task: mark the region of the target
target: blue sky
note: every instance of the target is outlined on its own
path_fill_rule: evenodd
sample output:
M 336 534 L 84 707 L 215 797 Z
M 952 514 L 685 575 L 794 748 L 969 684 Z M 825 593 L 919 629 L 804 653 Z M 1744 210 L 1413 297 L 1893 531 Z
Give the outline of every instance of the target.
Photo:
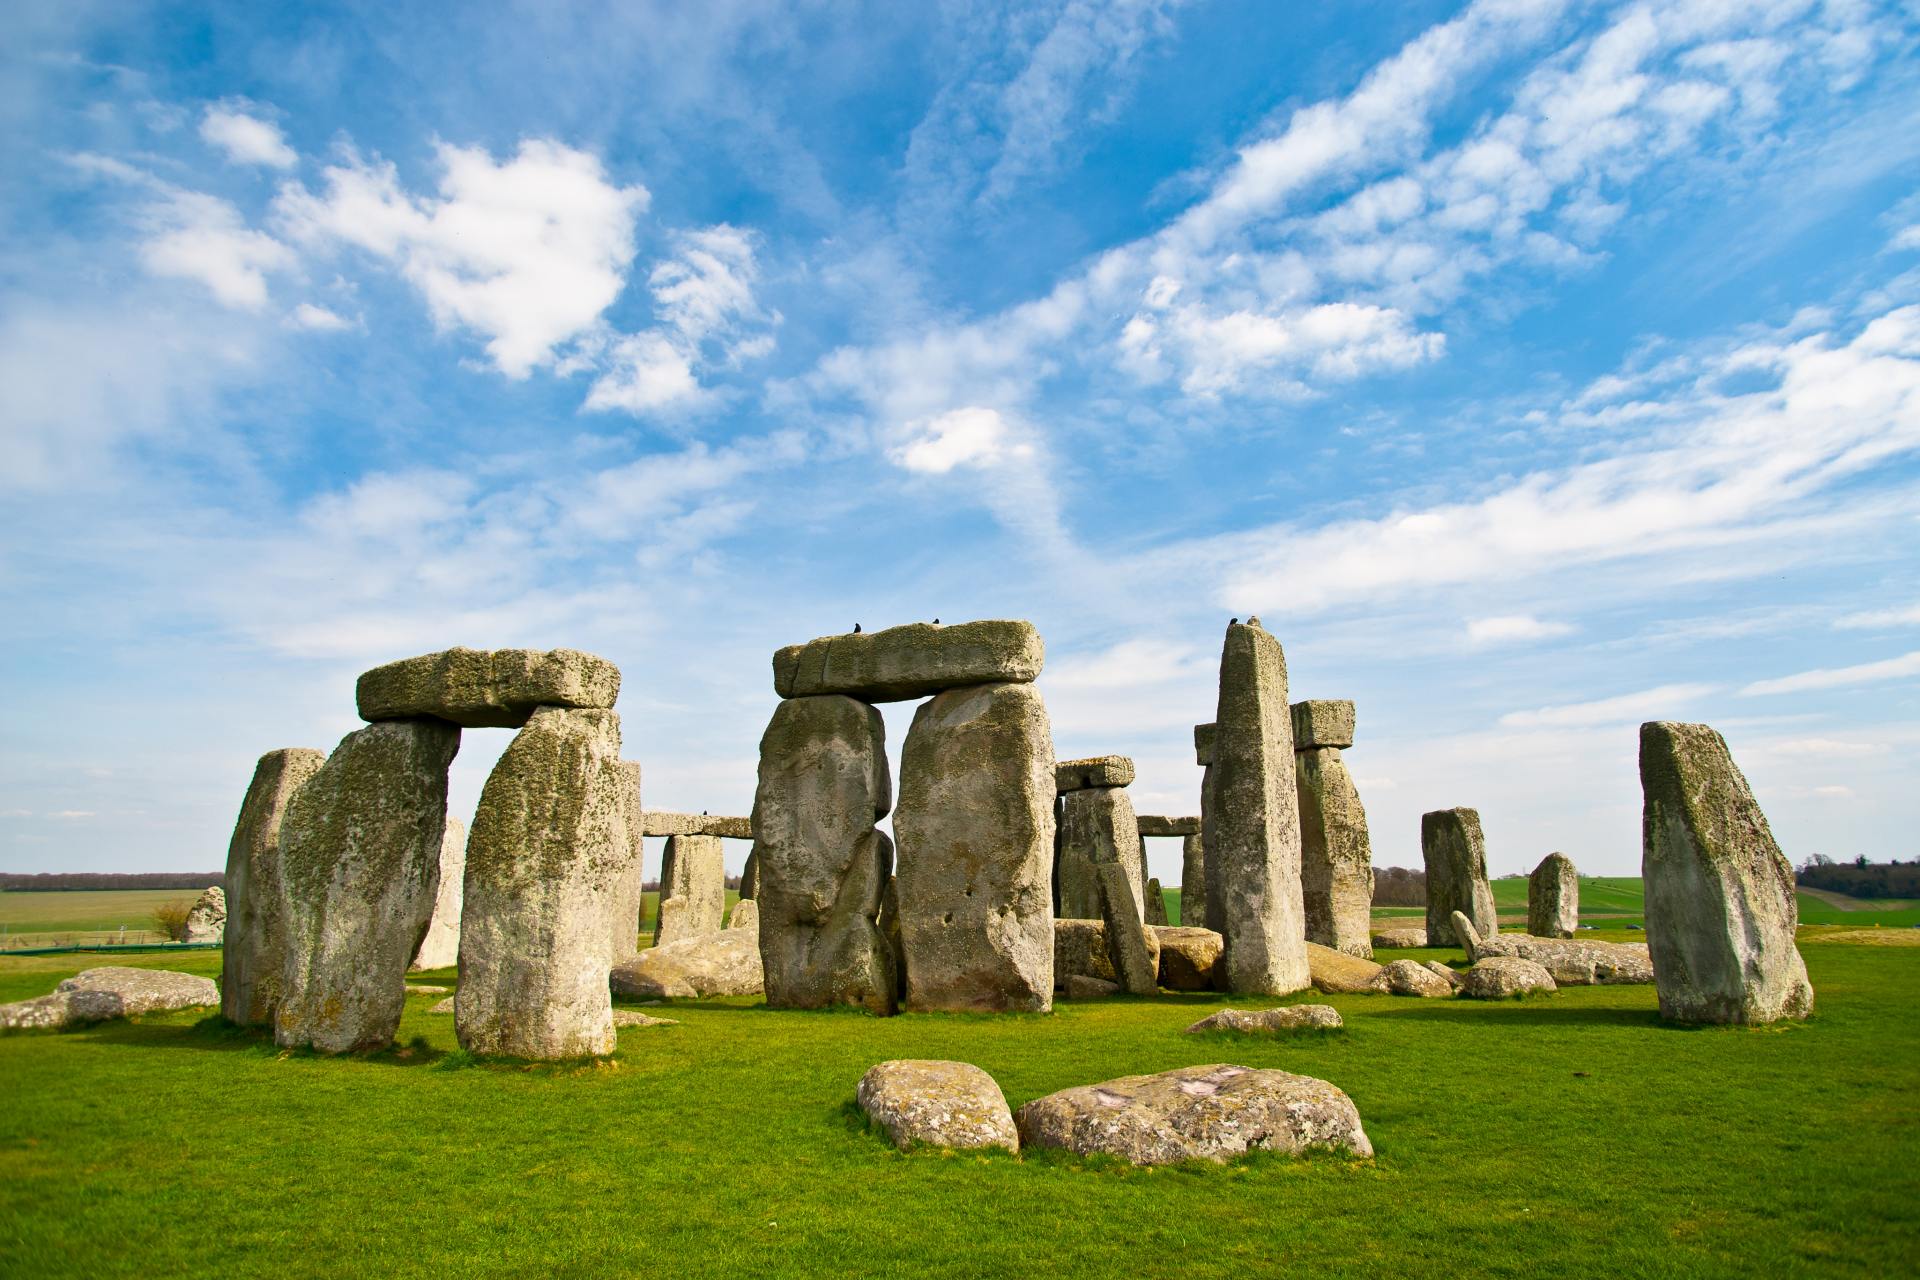
M 1704 719 L 1726 733 L 1789 855 L 1913 857 L 1920 691 L 1920 10 L 1868 2 L 1070 3 L 344 6 L 16 4 L 0 17 L 0 404 L 5 726 L 0 742 L 0 864 L 13 871 L 217 868 L 254 758 L 281 745 L 329 746 L 354 727 L 352 678 L 376 662 L 456 644 L 586 647 L 620 663 L 626 754 L 643 762 L 648 807 L 746 811 L 777 646 L 852 627 L 1013 615 L 1040 625 L 1058 754 L 1132 754 L 1140 812 L 1197 811 L 1190 725 L 1209 718 L 1226 619 L 1258 613 L 1287 648 L 1293 695 L 1358 701 L 1357 776 L 1380 865 L 1417 865 L 1422 810 L 1478 806 L 1496 874 L 1562 849 L 1590 873 L 1638 870 L 1637 722 Z M 468 815 L 506 732 L 473 731 L 455 767 L 454 812 Z M 1152 841 L 1154 873 L 1178 880 L 1178 843 Z M 894 760 L 911 707 L 888 710 Z

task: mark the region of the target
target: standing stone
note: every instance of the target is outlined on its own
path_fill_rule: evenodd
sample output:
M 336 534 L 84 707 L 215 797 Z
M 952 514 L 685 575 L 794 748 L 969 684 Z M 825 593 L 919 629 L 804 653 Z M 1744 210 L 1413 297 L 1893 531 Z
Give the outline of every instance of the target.
M 1285 662 L 1281 644 L 1254 619 L 1229 625 L 1222 653 L 1211 797 L 1205 797 L 1209 913 L 1219 913 L 1225 950 L 1216 972 L 1231 994 L 1285 995 L 1310 985 L 1300 881 L 1301 840 Z
M 758 904 L 754 899 L 742 898 L 735 905 L 729 916 L 726 928 L 730 930 L 752 930 L 757 939 L 759 928 Z
M 458 749 L 461 730 L 443 720 L 384 720 L 345 736 L 325 763 L 291 798 L 282 832 L 282 883 L 287 939 L 281 996 L 274 1012 L 275 1041 L 283 1047 L 310 1046 L 327 1053 L 379 1048 L 391 1043 L 404 1008 L 405 972 L 427 928 L 435 900 L 446 809 L 448 767 Z
M 694 935 L 721 930 L 725 908 L 724 849 L 721 837 L 708 835 L 677 835 L 668 837 L 663 857 L 660 891 L 661 906 L 654 942 L 656 946 Z M 679 917 L 680 932 L 668 931 L 669 915 L 664 906 L 669 898 L 683 899 L 683 914 Z
M 1422 817 L 1422 844 L 1427 886 L 1426 918 L 1428 946 L 1464 945 L 1451 924 L 1451 914 L 1456 910 L 1463 912 L 1482 936 L 1498 933 L 1497 914 L 1487 877 L 1484 839 L 1477 811 L 1468 807 L 1428 812 Z
M 634 804 L 630 771 L 621 766 L 619 716 L 610 710 L 542 707 L 514 737 L 484 785 L 468 847 L 455 1028 L 461 1045 L 472 1053 L 547 1060 L 605 1055 L 616 1046 L 609 987 L 613 930 L 610 919 L 631 863 Z
M 418 970 L 452 967 L 458 963 L 466 852 L 467 828 L 458 818 L 449 817 L 446 821 L 439 856 L 439 875 L 437 895 L 427 930 L 413 958 L 410 968 Z
M 895 998 L 896 1008 L 905 1001 L 907 985 L 906 959 L 900 921 L 897 875 L 890 875 L 883 892 L 878 924 L 888 947 L 893 956 L 896 979 Z
M 211 886 L 202 893 L 190 910 L 184 924 L 182 942 L 205 944 L 222 942 L 227 918 L 225 891 L 219 886 Z
M 1164 890 L 1157 878 L 1148 878 L 1145 888 L 1144 923 L 1154 926 L 1164 926 L 1169 925 Z
M 897 987 L 893 953 L 876 922 L 894 858 L 891 840 L 873 824 L 893 807 L 885 750 L 884 723 L 877 708 L 849 697 L 827 694 L 781 701 L 761 741 L 758 781 L 753 810 L 760 943 L 770 1008 L 813 1008 L 852 1004 L 886 1016 L 894 1012 Z
M 1206 911 L 1205 859 L 1203 835 L 1191 834 L 1182 838 L 1181 925 L 1192 927 L 1205 927 Z
M 639 762 L 624 760 L 617 762 L 622 776 L 620 795 L 626 840 L 623 865 L 617 878 L 609 913 L 611 961 L 616 964 L 637 954 L 641 912 L 644 896 L 644 827 L 642 817 L 642 767 Z
M 1204 856 L 1204 851 L 1215 838 L 1214 765 L 1217 724 L 1194 725 L 1195 759 L 1202 768 L 1201 799 L 1201 888 L 1191 920 L 1192 925 L 1220 932 L 1223 926 L 1218 887 L 1218 867 Z
M 1292 705 L 1295 754 L 1294 760 L 1302 836 L 1302 896 L 1308 941 L 1364 958 L 1372 957 L 1370 937 L 1373 878 L 1370 840 L 1365 812 L 1340 750 L 1353 742 L 1354 709 L 1351 701 L 1311 700 Z
M 757 897 L 758 887 L 758 860 L 755 854 L 750 851 L 744 863 L 739 883 L 739 896 L 743 899 L 751 899 Z
M 1722 736 L 1707 725 L 1649 721 L 1641 727 L 1639 764 L 1643 789 L 1643 868 L 1647 936 L 1662 1017 L 1696 1023 L 1759 1023 L 1810 1016 L 1814 994 L 1795 943 L 1797 911 L 1793 873 Z
M 900 799 L 893 823 L 900 850 L 897 885 L 909 1007 L 916 1010 L 1051 1010 L 1053 957 L 1050 876 L 1054 846 L 1055 783 L 1050 725 L 1041 696 L 1031 683 L 996 683 L 951 690 L 931 699 L 917 710 L 902 752 Z
M 270 1026 L 282 983 L 287 950 L 284 896 L 281 883 L 283 820 L 293 794 L 325 764 L 325 754 L 312 748 L 271 750 L 260 758 L 244 799 L 231 841 L 225 876 L 229 910 L 224 939 L 220 988 L 222 1014 L 231 1022 L 245 1026 Z
M 1122 866 L 1130 879 L 1135 902 L 1144 902 L 1144 854 L 1131 802 L 1124 788 L 1113 786 L 1099 786 L 1065 792 L 1060 798 L 1058 882 L 1058 914 L 1063 918 L 1090 919 L 1099 916 L 1096 871 L 1098 864 L 1112 862 Z
M 1122 986 L 1131 995 L 1153 995 L 1157 992 L 1158 957 L 1159 944 L 1157 935 L 1138 921 L 1139 907 L 1133 898 L 1131 879 L 1124 868 L 1114 863 L 1101 863 L 1096 869 L 1100 891 L 1100 908 L 1109 960 Z
M 1554 852 L 1542 859 L 1529 878 L 1527 934 L 1547 938 L 1574 938 L 1578 925 L 1578 878 L 1574 863 L 1562 853 Z

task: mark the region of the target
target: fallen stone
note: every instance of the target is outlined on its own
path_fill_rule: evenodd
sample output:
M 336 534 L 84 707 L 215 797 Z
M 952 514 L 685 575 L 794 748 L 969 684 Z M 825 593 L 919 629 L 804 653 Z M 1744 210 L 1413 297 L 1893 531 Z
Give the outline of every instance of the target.
M 1142 837 L 1184 837 L 1199 836 L 1201 828 L 1201 819 L 1199 815 L 1185 816 L 1139 815 L 1136 820 L 1138 832 Z
M 1352 994 L 1378 991 L 1382 966 L 1371 961 L 1309 941 L 1307 948 L 1312 984 L 1321 991 L 1330 994 Z
M 1466 807 L 1424 813 L 1422 820 L 1422 846 L 1427 880 L 1426 931 L 1430 946 L 1462 945 L 1452 929 L 1451 914 L 1457 910 L 1464 913 L 1482 936 L 1498 933 L 1497 914 L 1487 877 L 1484 839 L 1477 811 Z
M 1103 921 L 1095 919 L 1058 919 L 1053 922 L 1054 974 L 1056 983 L 1063 988 L 1072 976 L 1086 976 L 1114 982 L 1117 977 L 1109 957 Z
M 1454 985 L 1438 976 L 1421 962 L 1409 959 L 1399 959 L 1386 964 L 1378 978 L 1378 989 L 1396 995 L 1430 998 L 1454 995 Z
M 1254 1011 L 1235 1009 L 1223 1009 L 1196 1022 L 1185 1029 L 1188 1034 L 1218 1031 L 1249 1033 L 1269 1033 L 1307 1029 L 1316 1030 L 1332 1030 L 1343 1028 L 1342 1018 L 1336 1010 L 1327 1005 L 1299 1005 Z
M 1051 730 L 1041 696 L 1032 684 L 994 683 L 943 692 L 918 708 L 902 751 L 900 798 L 893 822 L 900 853 L 896 875 L 909 1008 L 920 1010 L 1048 1010 L 1051 1006 L 1053 982 L 1051 875 L 1054 850 L 1054 787 Z
M 1462 996 L 1478 999 L 1498 999 L 1519 996 L 1534 992 L 1551 992 L 1557 989 L 1554 979 L 1546 969 L 1535 962 L 1511 956 L 1495 956 L 1476 962 L 1465 976 L 1461 989 Z
M 1354 1104 L 1342 1091 L 1325 1081 L 1280 1071 L 1214 1064 L 1112 1080 L 1096 1085 L 1068 1089 L 1027 1103 L 1014 1116 L 1021 1140 L 1028 1147 L 1057 1147 L 1083 1154 L 1103 1153 L 1142 1166 L 1198 1159 L 1220 1162 L 1254 1149 L 1299 1154 L 1313 1147 L 1343 1150 L 1364 1157 L 1373 1153 Z
M 1132 759 L 1124 756 L 1110 755 L 1059 762 L 1055 766 L 1056 789 L 1064 793 L 1090 788 L 1123 788 L 1131 785 L 1135 777 L 1135 767 Z
M 172 971 L 113 966 L 89 969 L 61 981 L 51 994 L 0 1006 L 0 1031 L 57 1029 L 148 1013 L 219 1005 L 221 995 L 212 979 Z
M 640 922 L 644 901 L 644 831 L 642 801 L 643 769 L 638 761 L 622 760 L 617 763 L 621 773 L 622 825 L 626 836 L 621 863 L 614 880 L 613 896 L 608 911 L 610 934 L 609 963 L 617 963 L 638 953 Z
M 1438 961 L 1424 961 L 1423 964 L 1431 971 L 1444 980 L 1457 991 L 1464 985 L 1464 978 L 1460 973 L 1449 966 Z
M 269 751 L 257 763 L 230 842 L 225 876 L 229 909 L 224 938 L 220 987 L 222 1015 L 241 1026 L 270 1026 L 281 987 L 287 947 L 284 892 L 281 883 L 281 833 L 286 810 L 293 794 L 325 764 L 325 753 L 304 747 Z
M 1572 938 L 1579 927 L 1578 912 L 1579 885 L 1575 864 L 1563 854 L 1555 852 L 1545 856 L 1529 876 L 1527 934 L 1545 938 Z
M 447 995 L 454 989 L 444 985 L 407 983 L 404 989 L 407 996 Z
M 221 943 L 223 939 L 227 914 L 225 892 L 220 886 L 212 886 L 203 891 L 190 910 L 184 925 L 181 942 L 193 944 Z
M 1154 995 L 1157 990 L 1159 936 L 1139 921 L 1139 910 L 1133 898 L 1131 879 L 1126 868 L 1114 863 L 1101 863 L 1095 868 L 1101 893 L 1101 909 L 1110 963 L 1123 988 L 1132 995 Z
M 753 840 L 753 827 L 750 817 L 676 813 L 664 811 L 644 811 L 641 818 L 643 834 L 652 837 L 699 835 L 742 840 Z
M 759 917 L 757 904 L 754 899 L 744 898 L 736 903 L 729 917 L 726 927 L 730 929 L 741 929 L 752 930 L 758 937 L 759 929 Z
M 1067 978 L 1065 985 L 1065 993 L 1070 1000 L 1079 1000 L 1107 998 L 1120 994 L 1123 990 L 1118 983 L 1077 973 Z
M 1392 949 L 1425 948 L 1428 944 L 1428 936 L 1425 927 L 1387 929 L 1373 933 L 1372 943 L 1375 948 Z
M 917 1144 L 953 1149 L 997 1147 L 1017 1152 L 1020 1140 L 1002 1090 L 986 1072 L 968 1063 L 932 1060 L 897 1060 L 877 1064 L 864 1074 L 856 1089 L 857 1104 L 898 1149 L 906 1150 Z
M 617 1010 L 613 1011 L 612 1017 L 615 1028 L 673 1026 L 680 1025 L 679 1020 L 657 1017 L 630 1010 Z
M 1610 943 L 1596 940 L 1543 938 L 1526 935 L 1500 934 L 1485 938 L 1479 936 L 1461 914 L 1456 912 L 1454 923 L 1470 959 L 1476 961 L 1492 957 L 1518 957 L 1542 965 L 1560 985 L 1608 985 L 1653 983 L 1656 977 L 1647 945 L 1643 944 Z
M 1092 918 L 1100 915 L 1096 866 L 1102 863 L 1116 863 L 1125 868 L 1137 902 L 1144 906 L 1144 855 L 1129 797 L 1123 788 L 1102 788 L 1071 791 L 1060 797 L 1056 881 L 1058 896 L 1057 914 L 1069 918 Z
M 449 996 L 430 1007 L 427 1012 L 431 1014 L 438 1014 L 453 1015 L 456 1010 L 456 1001 L 454 997 Z
M 1043 669 L 1044 649 L 1039 633 L 1029 621 L 987 620 L 948 626 L 918 623 L 878 631 L 825 637 L 776 651 L 773 661 L 776 692 L 783 698 L 843 693 L 869 702 L 912 700 L 967 686 L 1004 683 L 1032 683 Z
M 1210 990 L 1214 987 L 1215 970 L 1224 942 L 1218 933 L 1200 927 L 1159 925 L 1150 927 L 1159 944 L 1159 985 L 1171 990 L 1186 991 Z
M 654 947 L 611 969 L 610 984 L 612 992 L 632 999 L 671 998 L 683 999 L 763 994 L 764 982 L 757 935 L 744 930 L 721 930 Z
M 610 709 L 617 699 L 620 683 L 619 668 L 602 658 L 572 649 L 546 651 L 515 649 L 487 651 L 457 648 L 391 662 L 361 674 L 355 690 L 360 718 L 371 722 L 431 716 L 466 728 L 496 727 L 519 728 L 540 706 Z
M 458 818 L 448 817 L 445 823 L 439 856 L 438 889 L 427 929 L 409 967 L 415 971 L 456 966 L 459 955 L 460 921 L 463 898 L 467 829 Z
M 1157 878 L 1149 878 L 1145 885 L 1144 922 L 1151 926 L 1167 926 L 1169 922 L 1166 906 L 1165 892 Z
M 656 923 L 655 946 L 722 929 L 725 913 L 724 848 L 720 837 L 703 835 L 676 835 L 668 838 L 662 857 L 660 884 L 661 906 Z M 681 900 L 676 913 L 669 913 L 666 904 L 669 899 Z
M 1350 700 L 1308 700 L 1292 704 L 1290 709 L 1295 751 L 1319 748 L 1343 749 L 1353 746 L 1355 729 L 1355 704 Z
M 1647 934 L 1662 1017 L 1688 1023 L 1757 1023 L 1809 1017 L 1815 997 L 1795 941 L 1798 913 L 1793 872 L 1721 735 L 1706 725 L 1651 721 L 1641 727 L 1639 764 L 1643 791 L 1643 871 Z
M 1307 940 L 1364 958 L 1371 958 L 1370 928 L 1374 878 L 1366 813 L 1338 748 L 1327 746 L 1302 748 L 1296 740 L 1294 767 L 1301 826 L 1301 893 Z M 1300 719 L 1299 709 L 1323 704 L 1295 704 L 1296 727 Z M 1347 703 L 1348 721 L 1351 725 L 1351 703 Z
M 324 1054 L 381 1048 L 391 1043 L 405 1006 L 405 972 L 425 932 L 437 897 L 440 852 L 445 823 L 448 767 L 459 746 L 460 730 L 440 719 L 382 720 L 345 736 L 327 761 L 291 798 L 280 836 L 286 940 L 281 992 L 274 1013 L 274 1040 L 283 1048 L 310 1046 Z
M 1196 927 L 1205 927 L 1207 923 L 1204 840 L 1199 833 L 1184 836 L 1182 847 L 1182 897 L 1180 909 L 1181 924 Z

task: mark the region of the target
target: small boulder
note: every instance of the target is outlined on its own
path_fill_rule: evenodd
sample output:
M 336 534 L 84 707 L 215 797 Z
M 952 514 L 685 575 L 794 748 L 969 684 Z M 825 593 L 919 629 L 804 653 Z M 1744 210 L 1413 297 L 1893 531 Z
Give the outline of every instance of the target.
M 1325 1081 L 1275 1070 L 1258 1070 L 1223 1063 L 1190 1067 L 1063 1090 L 1025 1104 L 1014 1117 L 1022 1142 L 1029 1146 L 1064 1148 L 1082 1154 L 1102 1153 L 1144 1166 L 1199 1159 L 1221 1162 L 1255 1148 L 1297 1154 L 1315 1146 L 1373 1155 L 1355 1106 L 1345 1093 Z
M 1120 994 L 1122 989 L 1118 983 L 1075 973 L 1066 980 L 1065 993 L 1070 1000 L 1081 1000 L 1105 998 Z
M 1385 965 L 1379 977 L 1379 989 L 1395 995 L 1429 998 L 1451 996 L 1454 992 L 1453 985 L 1429 970 L 1422 962 L 1402 958 Z
M 1378 992 L 1382 965 L 1315 943 L 1306 943 L 1313 985 L 1325 994 Z
M 1223 1009 L 1190 1025 L 1185 1031 L 1190 1034 L 1212 1031 L 1229 1031 L 1251 1033 L 1266 1033 L 1306 1029 L 1317 1030 L 1341 1029 L 1343 1022 L 1337 1010 L 1325 1005 L 1298 1005 L 1254 1011 L 1235 1009 Z
M 1407 927 L 1381 930 L 1373 934 L 1372 941 L 1375 948 L 1401 949 L 1423 948 L 1428 945 L 1427 932 L 1424 927 Z
M 763 994 L 764 982 L 757 933 L 741 929 L 702 934 L 645 950 L 633 959 L 612 967 L 609 984 L 613 993 L 630 998 L 690 998 Z
M 680 1025 L 678 1020 L 657 1017 L 631 1010 L 615 1009 L 612 1014 L 613 1023 L 616 1028 L 631 1027 L 648 1027 Z
M 945 1148 L 1002 1147 L 1013 1152 L 1019 1150 L 1019 1136 L 1000 1086 L 983 1070 L 968 1063 L 933 1060 L 894 1060 L 875 1065 L 862 1076 L 856 1091 L 857 1103 L 874 1124 L 883 1129 L 896 1147 L 905 1150 L 918 1143 Z
M 1498 999 L 1519 996 L 1534 992 L 1554 992 L 1557 987 L 1551 974 L 1537 962 L 1511 956 L 1493 956 L 1479 961 L 1466 973 L 1462 989 L 1463 996 L 1479 999 Z
M 1223 948 L 1223 938 L 1219 933 L 1199 927 L 1162 925 L 1151 927 L 1159 942 L 1159 985 L 1171 990 L 1186 991 L 1204 991 L 1213 989 L 1214 970 Z

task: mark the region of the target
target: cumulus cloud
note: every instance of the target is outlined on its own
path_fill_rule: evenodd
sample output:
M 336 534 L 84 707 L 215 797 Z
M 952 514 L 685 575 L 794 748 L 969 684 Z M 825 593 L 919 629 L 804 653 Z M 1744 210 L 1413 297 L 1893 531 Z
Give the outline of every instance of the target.
M 1830 689 L 1901 680 L 1920 674 L 1920 650 L 1891 659 L 1837 668 L 1815 669 L 1788 676 L 1750 683 L 1739 690 L 1743 696 L 1762 696 Z
M 248 112 L 243 105 L 223 103 L 206 109 L 199 128 L 200 136 L 210 144 L 220 149 L 231 163 L 252 164 L 281 169 L 292 168 L 299 159 L 276 125 Z
M 267 274 L 290 269 L 296 262 L 292 250 L 273 237 L 247 227 L 237 209 L 225 201 L 205 194 L 173 189 L 147 208 L 143 219 L 148 229 L 140 249 L 143 265 L 154 276 L 187 279 L 205 286 L 222 305 L 252 311 L 261 310 L 269 300 Z
M 1031 458 L 1033 446 L 1022 441 L 998 410 L 975 406 L 951 411 L 911 425 L 906 439 L 889 450 L 892 461 L 909 471 L 941 475 L 960 466 L 986 466 L 1010 459 Z

